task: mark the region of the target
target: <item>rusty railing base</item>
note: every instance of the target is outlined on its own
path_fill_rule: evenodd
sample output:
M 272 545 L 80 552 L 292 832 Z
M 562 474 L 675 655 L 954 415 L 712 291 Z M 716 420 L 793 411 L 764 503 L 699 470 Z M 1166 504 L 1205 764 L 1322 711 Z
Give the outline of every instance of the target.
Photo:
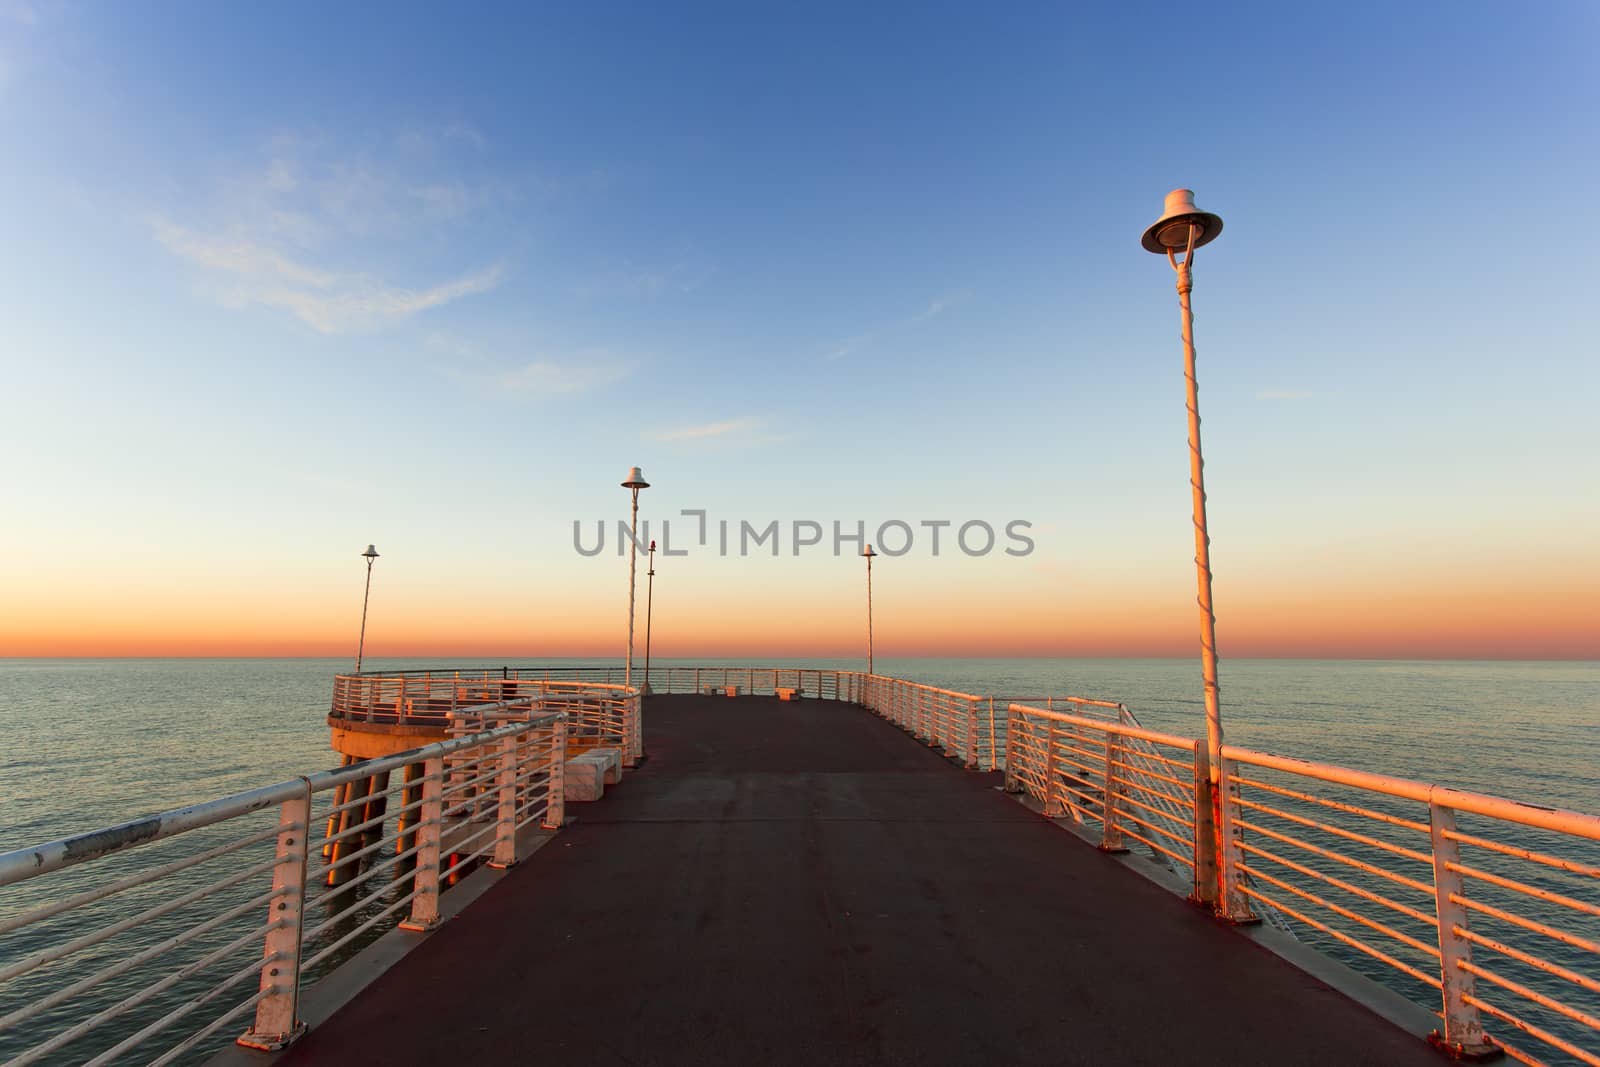
M 1505 1055 L 1504 1050 L 1490 1039 L 1483 1043 L 1470 1045 L 1448 1042 L 1439 1031 L 1435 1030 L 1427 1036 L 1428 1043 L 1443 1054 L 1455 1060 L 1467 1062 L 1490 1062 L 1503 1059 Z
M 259 1034 L 248 1029 L 236 1039 L 236 1044 L 243 1047 L 269 1052 L 279 1051 L 287 1047 L 307 1032 L 307 1024 L 300 1022 L 288 1034 Z

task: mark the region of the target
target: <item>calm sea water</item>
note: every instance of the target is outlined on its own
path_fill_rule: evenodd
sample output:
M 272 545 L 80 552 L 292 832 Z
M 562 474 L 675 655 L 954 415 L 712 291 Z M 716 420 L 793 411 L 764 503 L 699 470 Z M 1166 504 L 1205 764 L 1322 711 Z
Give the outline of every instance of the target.
M 347 659 L 117 660 L 0 660 L 0 724 L 9 743 L 0 759 L 0 852 L 336 765 L 325 722 L 333 675 L 350 668 Z M 1224 722 L 1229 743 L 1600 814 L 1600 663 L 1269 661 L 1225 661 L 1222 668 Z M 1195 737 L 1205 730 L 1198 663 L 1188 660 L 884 659 L 876 661 L 882 673 L 970 693 L 1015 698 L 1078 695 L 1126 702 L 1146 726 Z M 527 659 L 482 661 L 367 660 L 368 668 L 614 666 L 614 661 Z M 12 948 L 26 955 L 90 921 L 67 915 L 60 930 L 40 930 Z M 0 1015 L 54 986 L 24 984 L 0 992 Z M 61 885 L 81 888 L 118 866 L 116 861 L 76 869 Z M 42 902 L 30 893 L 0 890 L 0 916 Z M 175 918 L 135 934 L 134 948 L 178 931 Z M 736 666 L 774 666 L 770 660 L 655 660 L 657 667 L 715 662 Z M 859 669 L 859 662 L 809 659 L 777 666 Z M 227 1043 L 235 1030 L 216 1034 L 195 1055 Z M 172 990 L 162 1009 L 181 1002 L 182 990 Z M 27 1044 L 31 1023 L 10 1037 Z M 132 1022 L 114 1027 L 114 1037 L 131 1031 Z
M 0 761 L 0 852 L 334 765 L 325 722 L 333 675 L 350 667 L 345 659 L 107 659 L 103 660 L 0 660 L 0 726 L 12 744 Z M 1600 811 L 1600 662 L 1533 662 L 1236 660 L 1222 663 L 1225 737 L 1234 744 L 1596 813 Z M 1195 736 L 1205 730 L 1198 663 L 1184 660 L 968 659 L 878 658 L 879 672 L 975 694 L 1013 696 L 1078 695 L 1125 701 L 1148 727 Z M 848 660 L 656 660 L 657 666 L 715 663 L 860 669 Z M 449 663 L 454 666 L 606 666 L 609 660 L 525 659 Z M 445 666 L 438 661 L 368 659 L 369 670 Z

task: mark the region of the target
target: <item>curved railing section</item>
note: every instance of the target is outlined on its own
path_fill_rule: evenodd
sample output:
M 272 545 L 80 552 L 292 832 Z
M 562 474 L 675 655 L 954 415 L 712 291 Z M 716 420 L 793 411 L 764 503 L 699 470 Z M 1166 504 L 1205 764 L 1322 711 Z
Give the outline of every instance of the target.
M 640 691 L 617 682 L 581 680 L 487 669 L 474 671 L 431 671 L 372 672 L 335 677 L 330 723 L 371 724 L 379 726 L 423 726 L 448 732 L 466 710 L 504 702 L 533 702 L 539 711 L 564 711 L 569 717 L 568 751 L 597 747 L 619 747 L 625 766 L 634 766 L 643 756 L 643 730 Z

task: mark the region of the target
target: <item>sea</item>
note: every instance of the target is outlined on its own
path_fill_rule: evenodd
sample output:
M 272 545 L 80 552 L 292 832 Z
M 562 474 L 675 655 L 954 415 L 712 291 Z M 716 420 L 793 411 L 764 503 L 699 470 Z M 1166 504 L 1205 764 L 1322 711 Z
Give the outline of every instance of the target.
M 338 765 L 325 725 L 334 676 L 352 669 L 349 659 L 0 659 L 0 852 L 18 849 Z M 1229 744 L 1600 815 L 1600 662 L 1224 660 L 1220 670 L 1224 732 Z M 876 672 L 971 694 L 1028 702 L 1071 695 L 1123 702 L 1146 727 L 1187 736 L 1204 736 L 1201 671 L 1197 659 L 879 658 Z M 616 667 L 617 659 L 470 658 L 366 660 L 366 670 Z M 863 669 L 859 660 L 655 659 L 652 665 Z M 44 901 L 24 884 L 0 889 L 0 918 Z M 26 1044 L 31 1023 L 9 1036 Z M 221 1032 L 198 1052 L 230 1040 Z M 0 987 L 0 1016 L 9 1005 Z

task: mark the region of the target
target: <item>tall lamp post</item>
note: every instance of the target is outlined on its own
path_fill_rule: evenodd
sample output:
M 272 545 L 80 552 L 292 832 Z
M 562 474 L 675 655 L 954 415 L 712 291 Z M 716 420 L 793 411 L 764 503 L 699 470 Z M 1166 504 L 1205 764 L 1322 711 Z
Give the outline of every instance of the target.
M 1209 545 L 1191 301 L 1192 266 L 1196 249 L 1214 240 L 1224 228 L 1219 216 L 1196 209 L 1192 189 L 1175 189 L 1166 196 L 1162 216 L 1144 231 L 1141 242 L 1146 251 L 1165 255 L 1176 275 L 1185 363 L 1189 455 L 1202 664 L 1205 696 L 1208 765 L 1212 833 L 1218 843 L 1212 857 L 1222 880 L 1215 904 L 1217 911 L 1240 917 L 1248 914 L 1247 906 L 1235 892 L 1230 850 L 1226 848 L 1222 791 L 1222 730 Z
M 656 548 L 656 541 L 652 540 L 649 547 L 649 564 L 647 572 L 647 618 L 646 641 L 645 676 L 643 691 L 648 694 L 650 690 L 651 635 L 651 626 L 653 607 L 653 586 L 654 568 L 653 561 Z
M 358 652 L 355 669 L 357 674 L 361 673 L 364 650 L 364 634 L 370 591 L 370 587 L 373 561 L 379 557 L 374 545 L 370 544 L 362 555 L 366 560 L 366 578 L 360 634 L 358 641 Z
M 867 604 L 867 663 L 869 676 L 874 674 L 872 611 L 872 585 L 871 578 L 873 558 L 878 554 L 874 552 L 872 546 L 868 543 L 862 556 L 866 559 Z
M 631 686 L 631 669 L 633 657 L 636 573 L 638 497 L 640 490 L 650 487 L 644 479 L 640 467 L 632 467 L 622 486 L 631 490 L 632 510 L 630 541 L 630 550 L 627 647 L 625 665 L 625 685 Z

